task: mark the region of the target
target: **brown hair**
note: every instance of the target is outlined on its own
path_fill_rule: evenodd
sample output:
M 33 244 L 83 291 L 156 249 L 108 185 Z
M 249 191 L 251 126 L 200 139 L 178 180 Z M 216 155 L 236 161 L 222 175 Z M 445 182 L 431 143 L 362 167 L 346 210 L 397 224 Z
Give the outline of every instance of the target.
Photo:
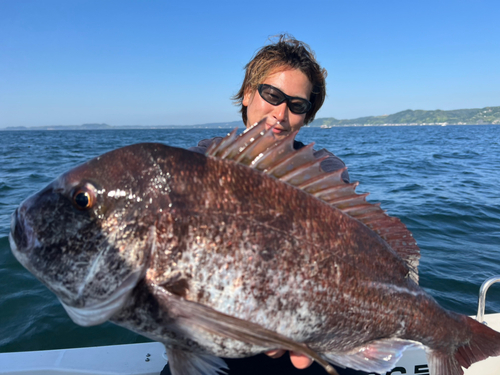
M 313 88 L 309 99 L 312 104 L 311 109 L 306 113 L 304 124 L 307 124 L 314 120 L 315 115 L 322 105 L 325 99 L 326 93 L 326 84 L 325 79 L 328 72 L 317 63 L 314 53 L 308 45 L 287 34 L 283 34 L 273 38 L 279 38 L 278 41 L 262 47 L 245 67 L 246 72 L 244 80 L 240 89 L 237 94 L 232 97 L 236 105 L 241 106 L 242 119 L 246 126 L 247 118 L 247 107 L 242 104 L 245 93 L 249 91 L 256 91 L 259 84 L 263 82 L 270 74 L 284 70 L 291 69 L 299 69 L 309 80 L 312 84 Z

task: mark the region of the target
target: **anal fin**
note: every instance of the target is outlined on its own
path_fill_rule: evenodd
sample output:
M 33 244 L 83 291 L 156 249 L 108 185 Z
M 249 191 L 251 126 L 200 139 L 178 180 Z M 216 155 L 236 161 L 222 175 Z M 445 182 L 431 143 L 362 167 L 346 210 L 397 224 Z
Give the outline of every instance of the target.
M 225 374 L 225 372 L 228 368 L 225 362 L 220 358 L 210 355 L 193 353 L 173 348 L 167 348 L 166 349 L 170 370 L 172 375 L 212 375 Z
M 389 339 L 372 342 L 368 345 L 351 352 L 345 353 L 326 353 L 325 356 L 331 362 L 342 367 L 347 367 L 358 370 L 367 372 L 384 374 L 394 368 L 401 357 L 404 350 L 412 346 L 421 345 L 411 341 L 396 339 Z

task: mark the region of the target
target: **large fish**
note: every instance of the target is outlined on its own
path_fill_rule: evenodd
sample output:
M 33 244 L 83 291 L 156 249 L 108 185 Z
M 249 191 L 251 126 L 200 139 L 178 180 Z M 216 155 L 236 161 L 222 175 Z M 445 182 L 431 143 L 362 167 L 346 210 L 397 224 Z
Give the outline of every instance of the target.
M 178 375 L 216 374 L 225 365 L 218 357 L 244 357 L 274 349 L 287 349 L 310 356 L 334 374 L 332 363 L 370 372 L 384 373 L 394 367 L 404 349 L 412 345 L 426 346 L 431 375 L 457 375 L 474 362 L 500 354 L 500 334 L 468 317 L 444 310 L 417 285 L 418 248 L 405 226 L 354 192 L 355 184 L 345 184 L 340 177 L 342 172 L 323 173 L 309 146 L 293 152 L 293 135 L 277 144 L 261 124 L 240 136 L 233 134 L 210 149 L 207 156 L 159 144 L 136 144 L 107 153 L 65 173 L 41 191 L 24 201 L 12 216 L 10 240 L 13 253 L 20 262 L 58 296 L 70 316 L 78 325 L 91 326 L 108 320 L 165 344 L 172 373 Z

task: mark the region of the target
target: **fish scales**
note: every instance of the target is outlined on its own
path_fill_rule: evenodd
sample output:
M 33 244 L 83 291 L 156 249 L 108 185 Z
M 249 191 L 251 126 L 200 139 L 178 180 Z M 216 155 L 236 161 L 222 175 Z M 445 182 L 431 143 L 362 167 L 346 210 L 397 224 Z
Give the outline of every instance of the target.
M 173 197 L 171 216 L 166 222 L 171 224 L 177 216 L 178 237 L 173 239 L 175 246 L 160 254 L 157 263 L 171 268 L 159 268 L 158 273 L 167 274 L 182 271 L 184 289 L 180 294 L 192 301 L 207 303 L 213 308 L 248 320 L 264 303 L 267 307 L 272 297 L 289 302 L 290 307 L 283 310 L 296 311 L 298 302 L 309 303 L 308 298 L 316 298 L 323 294 L 326 298 L 311 301 L 312 305 L 325 318 L 339 312 L 345 304 L 340 301 L 339 307 L 331 303 L 334 296 L 324 292 L 335 290 L 329 284 L 330 279 L 343 282 L 335 285 L 336 290 L 351 279 L 359 284 L 366 274 L 378 274 L 383 281 L 388 281 L 386 252 L 377 251 L 373 243 L 386 250 L 383 243 L 363 226 L 315 199 L 304 199 L 304 193 L 256 173 L 249 177 L 246 169 L 234 164 L 202 159 L 204 166 L 198 169 L 192 160 L 188 169 L 184 169 L 184 182 L 191 170 L 199 183 L 190 184 L 184 192 L 188 197 L 182 196 L 179 205 Z M 307 280 L 306 284 L 295 291 L 301 295 L 281 295 L 280 287 L 289 293 L 293 293 L 293 286 Z M 408 271 L 407 267 L 396 257 L 403 281 Z M 343 275 L 336 275 L 340 267 L 330 267 L 331 260 L 342 264 Z M 170 181 L 171 192 L 178 191 L 175 178 Z M 237 184 L 244 176 L 246 183 L 243 189 Z M 208 223 L 208 227 L 203 232 L 196 229 Z M 325 220 L 310 220 L 313 216 L 323 217 Z M 248 199 L 249 193 L 262 199 Z M 254 280 L 245 280 L 245 275 L 252 275 Z M 366 240 L 362 240 L 361 230 L 365 232 Z M 249 311 L 243 316 L 241 308 L 245 308 Z M 231 303 L 228 308 L 223 306 L 229 299 Z M 358 256 L 367 251 L 371 256 Z M 249 296 L 256 302 L 248 304 Z M 227 176 L 224 182 L 217 176 Z M 235 284 L 240 294 L 235 296 Z M 203 300 L 198 300 L 198 295 L 206 296 Z M 203 205 L 203 201 L 210 201 L 210 205 Z M 206 286 L 211 286 L 211 292 L 206 290 Z M 275 278 L 274 273 L 284 276 Z M 313 267 L 302 267 L 312 263 Z M 275 322 L 283 321 L 279 316 Z M 284 286 L 282 279 L 287 281 Z
M 213 356 L 244 357 L 268 350 L 281 348 L 303 353 L 318 361 L 331 373 L 336 373 L 324 360 L 368 371 L 384 372 L 393 367 L 404 348 L 417 342 L 428 347 L 431 375 L 461 374 L 461 367 L 500 353 L 500 335 L 466 317 L 442 309 L 415 281 L 415 245 L 405 239 L 412 236 L 401 223 L 364 203 L 357 210 L 361 219 L 367 211 L 386 240 L 359 220 L 343 212 L 318 198 L 262 172 L 234 162 L 157 144 L 137 144 L 113 151 L 92 160 L 64 174 L 42 191 L 23 202 L 13 215 L 10 239 L 13 252 L 17 259 L 57 295 L 73 320 L 81 325 L 93 325 L 109 320 L 165 344 L 172 372 L 176 374 L 214 374 L 225 365 Z M 297 184 L 303 183 L 295 167 L 307 169 L 308 178 L 319 180 L 303 152 L 299 166 L 280 164 L 293 172 Z M 230 139 L 224 143 L 234 150 L 249 148 L 259 155 L 258 147 L 245 140 L 244 148 Z M 343 200 L 359 203 L 361 197 L 340 188 Z M 287 146 L 281 143 L 279 153 L 292 161 Z M 392 249 L 389 243 L 395 243 L 399 252 Z M 263 156 L 262 164 L 271 165 Z M 324 178 L 337 178 L 331 174 Z

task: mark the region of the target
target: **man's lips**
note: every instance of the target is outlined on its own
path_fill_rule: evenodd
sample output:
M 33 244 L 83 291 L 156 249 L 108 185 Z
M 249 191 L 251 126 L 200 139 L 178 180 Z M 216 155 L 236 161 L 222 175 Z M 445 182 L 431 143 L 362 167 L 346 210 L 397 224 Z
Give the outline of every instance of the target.
M 274 134 L 280 134 L 286 132 L 287 130 L 282 126 L 278 123 L 274 124 L 267 124 L 266 122 L 266 130 L 269 130 L 271 127 Z

